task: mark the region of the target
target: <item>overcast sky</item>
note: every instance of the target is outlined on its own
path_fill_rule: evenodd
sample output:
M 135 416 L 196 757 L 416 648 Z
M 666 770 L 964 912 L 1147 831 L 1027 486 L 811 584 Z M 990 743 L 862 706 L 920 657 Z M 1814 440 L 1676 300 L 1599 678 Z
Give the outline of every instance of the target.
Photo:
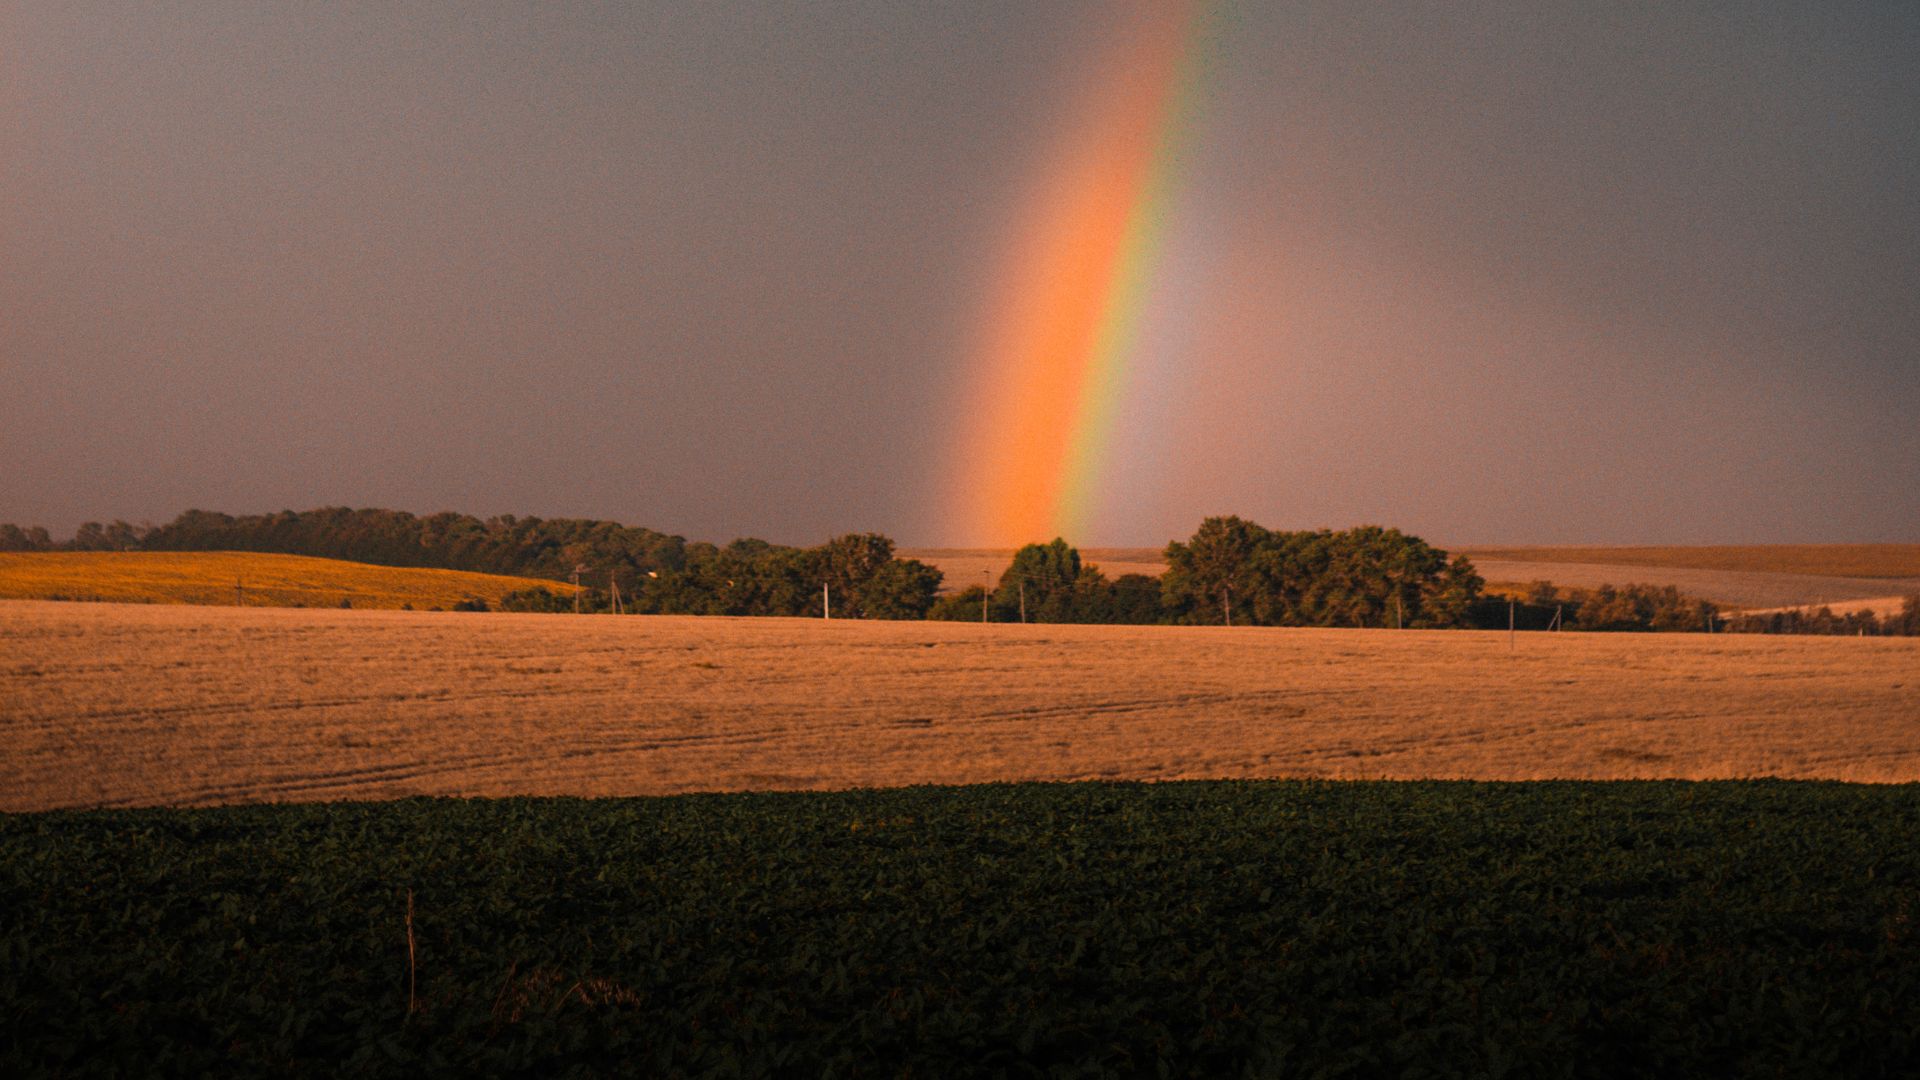
M 166 519 L 189 507 L 241 513 L 336 504 L 617 519 L 708 540 L 751 534 L 793 544 L 872 529 L 917 546 L 990 541 L 947 512 L 980 341 L 1015 220 L 1088 87 L 1124 4 L 859 0 L 588 3 L 110 4 L 0 0 L 0 519 L 67 532 L 84 519 Z M 1177 274 L 1193 303 L 1143 435 L 1160 467 L 1120 460 L 1086 545 L 1161 544 L 1220 512 L 1279 528 L 1393 523 L 1440 542 L 1920 542 L 1920 4 L 1215 3 L 1205 83 L 1181 177 Z

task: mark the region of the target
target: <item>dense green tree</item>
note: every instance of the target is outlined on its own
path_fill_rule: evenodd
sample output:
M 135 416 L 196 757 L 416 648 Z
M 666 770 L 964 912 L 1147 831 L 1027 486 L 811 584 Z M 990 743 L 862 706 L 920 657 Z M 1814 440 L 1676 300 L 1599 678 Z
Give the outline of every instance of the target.
M 40 526 L 22 527 L 10 524 L 0 524 L 0 551 L 42 551 L 51 550 L 56 546 L 45 528 Z
M 1096 604 L 1083 621 L 1114 624 L 1150 625 L 1164 621 L 1160 579 L 1142 574 L 1126 574 L 1104 584 Z
M 892 541 L 876 534 L 849 534 L 812 549 L 783 547 L 756 540 L 740 540 L 721 548 L 702 543 L 687 544 L 682 567 L 650 575 L 641 586 L 636 611 L 642 613 L 821 617 L 827 597 L 822 590 L 830 590 L 833 618 L 922 618 L 933 603 L 941 580 L 939 570 L 916 561 L 894 559 Z
M 1430 628 L 1468 625 L 1474 601 L 1483 583 L 1464 557 L 1449 562 L 1446 553 L 1396 529 L 1366 526 L 1343 531 L 1272 531 L 1237 518 L 1210 518 L 1187 544 L 1170 544 L 1162 597 L 1168 616 L 1187 622 L 1220 623 L 1233 618 L 1251 624 Z
M 974 585 L 949 595 L 938 597 L 927 611 L 926 618 L 940 621 L 973 622 L 982 621 L 982 608 L 990 602 L 989 594 L 984 586 Z
M 556 613 L 573 611 L 572 600 L 554 591 L 541 587 L 509 592 L 500 598 L 498 605 L 499 610 L 507 612 Z
M 1437 581 L 1428 583 L 1422 595 L 1421 611 L 1416 625 L 1428 628 L 1450 629 L 1471 627 L 1473 607 L 1485 583 L 1466 556 L 1460 555 L 1451 559 Z
M 1028 544 L 1017 551 L 1008 570 L 1003 573 L 993 595 L 994 608 L 1006 622 L 1023 617 L 1034 622 L 1080 622 L 1077 590 L 1081 584 L 1082 562 L 1079 552 L 1059 537 L 1047 544 Z
M 864 617 L 864 585 L 892 559 L 892 541 L 878 534 L 847 534 L 833 539 L 814 551 L 815 577 L 829 588 L 835 615 L 852 618 Z
M 942 578 L 940 571 L 916 560 L 888 559 L 854 590 L 860 617 L 878 619 L 916 619 L 925 617 L 934 603 Z
M 1904 598 L 1901 611 L 1897 616 L 1890 617 L 1890 621 L 1897 620 L 1897 632 L 1910 636 L 1920 636 L 1920 595 L 1909 595 Z
M 1206 518 L 1187 543 L 1173 542 L 1165 549 L 1168 569 L 1163 578 L 1163 596 L 1166 606 L 1188 613 L 1190 621 L 1232 624 L 1235 595 L 1241 598 L 1243 610 L 1259 579 L 1253 559 L 1268 538 L 1268 531 L 1236 516 Z

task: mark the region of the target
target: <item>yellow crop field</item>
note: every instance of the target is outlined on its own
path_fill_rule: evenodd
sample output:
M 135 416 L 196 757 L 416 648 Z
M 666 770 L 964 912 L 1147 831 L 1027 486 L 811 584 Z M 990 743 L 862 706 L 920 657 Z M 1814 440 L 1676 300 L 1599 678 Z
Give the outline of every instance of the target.
M 0 601 L 0 810 L 452 795 L 630 795 L 710 790 L 829 788 L 1035 780 L 1299 777 L 1496 779 L 1773 776 L 1909 783 L 1920 777 L 1920 639 L 1646 634 L 1506 633 L 938 623 L 174 607 Z
M 571 584 L 534 579 L 428 568 L 399 568 L 303 556 L 244 552 L 0 552 L 0 598 L 94 600 L 138 603 L 286 607 L 340 607 L 343 601 L 355 608 L 449 608 L 465 599 L 476 598 L 495 604 L 506 593 L 540 587 L 571 596 Z

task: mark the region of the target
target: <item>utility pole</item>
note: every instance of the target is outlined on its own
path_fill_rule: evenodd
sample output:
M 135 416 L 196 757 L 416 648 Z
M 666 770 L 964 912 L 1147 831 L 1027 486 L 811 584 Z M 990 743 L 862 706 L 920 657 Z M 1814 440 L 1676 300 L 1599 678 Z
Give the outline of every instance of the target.
M 1515 650 L 1515 601 L 1510 598 L 1509 605 L 1509 622 L 1510 644 L 1510 652 Z
M 1396 630 L 1403 629 L 1403 607 L 1401 598 L 1397 593 L 1395 597 L 1396 605 Z
M 571 581 L 575 588 L 573 599 L 574 613 L 578 615 L 581 611 L 581 576 L 588 568 L 583 564 L 576 564 L 571 574 Z
M 237 578 L 235 587 L 236 599 L 236 606 L 244 606 L 244 578 Z
M 984 582 L 991 579 L 991 571 L 983 571 L 982 622 L 984 626 L 989 620 L 988 615 L 990 603 L 991 591 Z
M 1223 602 L 1225 625 L 1229 627 L 1233 626 L 1231 616 L 1231 583 L 1223 585 Z
M 830 583 L 823 582 L 823 620 L 830 620 L 831 616 L 830 607 Z
M 614 573 L 610 569 L 609 576 L 610 602 L 613 614 L 622 614 L 622 608 L 620 594 Z
M 1020 621 L 1023 625 L 1027 621 L 1026 616 L 1024 577 L 1018 581 L 1019 589 Z

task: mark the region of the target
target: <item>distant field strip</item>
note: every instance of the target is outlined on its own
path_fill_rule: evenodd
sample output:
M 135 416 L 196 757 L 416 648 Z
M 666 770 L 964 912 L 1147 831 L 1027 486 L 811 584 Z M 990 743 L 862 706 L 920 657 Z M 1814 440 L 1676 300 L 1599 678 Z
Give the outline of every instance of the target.
M 1818 545 L 1522 547 L 1466 547 L 1454 549 L 1477 562 L 1574 563 L 1806 575 L 1836 578 L 1920 578 L 1920 544 L 1832 544 Z
M 1544 579 L 1569 588 L 1640 583 L 1674 587 L 1690 595 L 1735 608 L 1770 608 L 1830 604 L 1837 610 L 1861 608 L 1866 600 L 1874 610 L 1898 610 L 1900 596 L 1920 593 L 1920 545 L 1829 545 L 1761 547 L 1461 548 L 1488 582 L 1518 585 Z M 938 567 L 947 575 L 946 592 L 997 581 L 1011 563 L 1012 551 L 989 549 L 916 549 L 901 553 Z M 1082 557 L 1112 576 L 1133 572 L 1158 577 L 1166 567 L 1155 549 L 1086 549 Z
M 1920 592 L 1920 578 L 1861 578 L 1806 574 L 1661 567 L 1606 563 L 1522 562 L 1475 556 L 1475 567 L 1488 581 L 1517 584 L 1546 579 L 1562 586 L 1584 587 L 1635 582 L 1674 587 L 1687 594 L 1733 608 L 1771 608 L 1831 604 L 1837 609 L 1845 602 L 1894 599 L 1893 609 L 1898 611 L 1898 596 Z
M 613 795 L 1034 780 L 1310 777 L 1537 779 L 1796 777 L 1873 781 L 1920 781 L 1920 639 L 1522 633 L 1512 653 L 1504 633 L 826 622 L 804 620 L 477 614 L 86 605 L 0 601 L 0 810 L 446 795 Z
M 344 602 L 356 608 L 447 608 L 471 597 L 495 603 L 507 593 L 539 587 L 570 596 L 574 586 L 545 580 L 427 568 L 400 568 L 294 555 L 242 552 L 0 552 L 0 598 L 94 600 L 140 603 L 294 607 L 339 607 Z

